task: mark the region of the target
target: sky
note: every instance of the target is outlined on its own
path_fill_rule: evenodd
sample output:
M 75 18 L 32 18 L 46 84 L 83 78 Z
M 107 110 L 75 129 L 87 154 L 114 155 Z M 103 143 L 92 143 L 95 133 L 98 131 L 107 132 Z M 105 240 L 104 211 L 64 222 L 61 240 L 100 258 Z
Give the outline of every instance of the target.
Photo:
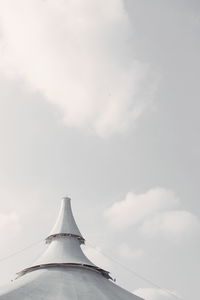
M 56 219 L 62 196 L 71 196 L 74 215 L 81 231 L 87 242 L 83 249 L 94 262 L 110 271 L 119 285 L 148 300 L 175 299 L 170 292 L 182 299 L 198 299 L 199 271 L 200 231 L 199 173 L 200 165 L 199 119 L 200 33 L 200 3 L 195 0 L 146 1 L 142 0 L 55 0 L 0 0 L 0 220 L 0 281 L 2 286 L 15 277 L 15 273 L 30 265 L 44 249 L 43 241 L 48 235 Z M 154 286 L 138 277 L 135 272 L 153 282 Z M 33 245 L 22 252 L 28 245 Z M 7 257 L 17 252 L 15 256 Z

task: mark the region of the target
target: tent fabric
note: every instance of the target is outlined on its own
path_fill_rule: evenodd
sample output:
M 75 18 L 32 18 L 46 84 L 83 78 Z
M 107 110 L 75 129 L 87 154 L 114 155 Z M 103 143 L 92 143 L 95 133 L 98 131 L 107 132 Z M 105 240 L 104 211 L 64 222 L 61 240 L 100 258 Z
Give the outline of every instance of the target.
M 94 265 L 84 254 L 81 249 L 79 240 L 72 238 L 70 238 L 56 237 L 50 244 L 42 255 L 34 264 L 35 265 L 47 263 L 64 263 L 62 262 L 78 263 Z
M 140 298 L 121 288 L 110 280 L 109 272 L 101 269 L 96 266 L 85 256 L 80 247 L 84 240 L 77 226 L 72 213 L 70 199 L 67 197 L 63 199 L 59 215 L 55 225 L 50 235 L 51 237 L 48 242 L 48 246 L 46 250 L 36 262 L 31 266 L 20 272 L 18 278 L 6 287 L 0 290 L 0 300 L 69 300 L 139 300 Z
M 64 233 L 70 233 L 78 236 L 82 238 L 83 238 L 75 221 L 72 213 L 71 206 L 71 199 L 67 197 L 65 197 L 62 202 L 61 205 L 60 211 L 58 217 L 54 226 L 50 233 L 50 236 L 55 234 Z
M 98 300 L 142 300 L 140 298 L 114 284 L 113 282 L 105 278 L 100 274 L 96 272 L 79 268 L 51 268 L 53 269 L 40 270 L 27 274 L 18 279 L 12 284 L 5 288 L 0 294 L 0 300 L 20 300 L 24 299 L 29 300 L 47 300 Z

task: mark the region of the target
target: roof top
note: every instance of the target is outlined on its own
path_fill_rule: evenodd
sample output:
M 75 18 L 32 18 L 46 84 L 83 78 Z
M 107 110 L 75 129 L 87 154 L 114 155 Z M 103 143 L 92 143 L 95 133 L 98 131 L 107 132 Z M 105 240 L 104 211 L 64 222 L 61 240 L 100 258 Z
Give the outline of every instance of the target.
M 47 238 L 48 246 L 43 255 L 36 261 L 34 265 L 21 271 L 17 279 L 11 284 L 0 291 L 0 300 L 34 300 L 38 299 L 49 300 L 75 300 L 79 299 L 86 300 L 140 300 L 142 299 L 119 287 L 112 282 L 108 272 L 95 266 L 83 253 L 80 246 L 83 241 L 83 238 L 75 222 L 71 209 L 70 198 L 66 197 L 62 201 L 60 212 L 57 220 L 49 237 Z
M 71 199 L 68 197 L 64 197 L 61 203 L 61 207 L 55 224 L 52 230 L 46 240 L 48 246 L 45 252 L 36 260 L 32 266 L 18 273 L 21 276 L 28 272 L 31 272 L 39 267 L 41 268 L 46 267 L 50 268 L 53 265 L 57 264 L 64 266 L 69 265 L 76 265 L 78 264 L 90 266 L 92 268 L 97 268 L 84 254 L 80 246 L 85 241 L 82 236 L 75 221 L 72 213 L 71 204 Z
M 62 200 L 62 202 L 59 214 L 55 224 L 51 232 L 50 231 L 50 236 L 58 234 L 69 234 L 81 237 L 82 238 L 83 238 L 74 219 L 71 208 L 71 199 L 68 197 L 64 197 Z

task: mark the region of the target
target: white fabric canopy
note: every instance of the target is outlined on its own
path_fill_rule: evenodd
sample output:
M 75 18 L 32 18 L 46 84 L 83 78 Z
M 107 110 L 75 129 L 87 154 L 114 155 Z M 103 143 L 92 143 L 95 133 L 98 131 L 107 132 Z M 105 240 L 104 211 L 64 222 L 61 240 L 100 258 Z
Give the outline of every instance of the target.
M 139 300 L 142 299 L 119 287 L 109 279 L 109 272 L 101 269 L 94 265 L 82 252 L 80 245 L 84 240 L 77 226 L 73 217 L 69 198 L 64 198 L 62 204 L 59 216 L 49 238 L 47 240 L 49 244 L 47 249 L 41 257 L 36 261 L 34 265 L 24 270 L 19 274 L 19 278 L 0 291 L 0 300 L 69 300 Z

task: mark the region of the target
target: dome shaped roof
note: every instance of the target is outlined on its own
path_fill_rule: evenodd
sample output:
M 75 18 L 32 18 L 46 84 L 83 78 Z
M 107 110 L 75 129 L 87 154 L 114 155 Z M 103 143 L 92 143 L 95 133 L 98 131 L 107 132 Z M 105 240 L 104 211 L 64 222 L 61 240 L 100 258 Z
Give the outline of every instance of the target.
M 0 291 L 0 300 L 35 300 L 40 299 L 47 300 L 79 300 L 140 300 L 142 299 L 125 290 L 116 285 L 111 279 L 109 272 L 102 269 L 93 264 L 83 253 L 80 246 L 85 241 L 77 226 L 72 213 L 70 199 L 67 197 L 63 199 L 60 212 L 56 223 L 46 241 L 48 245 L 46 250 L 33 266 L 27 268 L 18 273 L 18 278 Z

